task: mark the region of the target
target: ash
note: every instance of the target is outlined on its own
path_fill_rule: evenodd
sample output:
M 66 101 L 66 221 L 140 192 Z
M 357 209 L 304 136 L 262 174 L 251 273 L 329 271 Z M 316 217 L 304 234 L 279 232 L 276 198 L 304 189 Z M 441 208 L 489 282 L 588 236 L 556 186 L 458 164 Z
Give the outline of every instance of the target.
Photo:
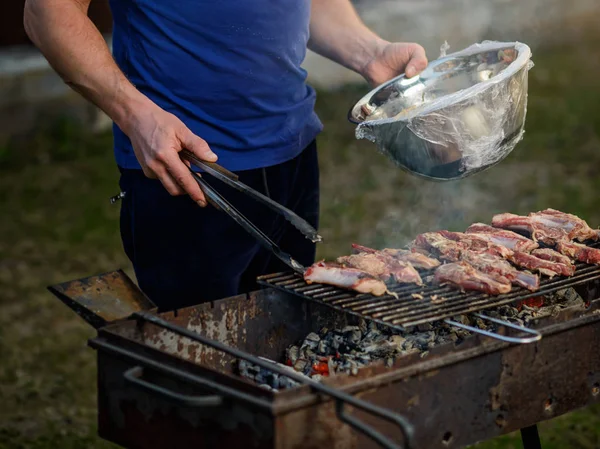
M 319 332 L 311 332 L 300 342 L 287 348 L 282 364 L 268 359 L 264 360 L 317 381 L 321 381 L 323 377 L 343 374 L 356 375 L 359 369 L 376 361 L 382 361 L 387 366 L 392 366 L 399 357 L 416 352 L 425 357 L 431 347 L 451 342 L 458 344 L 473 333 L 441 322 L 423 324 L 404 331 L 395 330 L 373 322 L 361 320 L 357 326 L 347 326 L 341 329 L 322 328 Z M 569 307 L 585 307 L 585 303 L 574 289 L 570 288 L 542 297 L 533 298 L 516 305 L 506 305 L 482 311 L 487 315 L 505 320 L 523 326 L 528 326 L 539 318 L 554 316 L 563 309 Z M 299 386 L 298 382 L 240 359 L 238 366 L 240 375 L 257 383 L 263 388 L 275 391 Z M 485 330 L 496 331 L 498 326 L 476 317 L 462 315 L 453 317 L 455 321 Z

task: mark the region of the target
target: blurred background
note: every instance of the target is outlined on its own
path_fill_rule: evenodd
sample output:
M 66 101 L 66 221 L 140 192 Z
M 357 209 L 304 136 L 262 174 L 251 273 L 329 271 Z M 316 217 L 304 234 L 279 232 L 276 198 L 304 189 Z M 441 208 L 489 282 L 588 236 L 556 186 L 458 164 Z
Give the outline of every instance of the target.
M 505 161 L 488 171 L 459 182 L 438 184 L 414 178 L 395 168 L 367 142 L 354 140 L 354 128 L 346 120 L 347 109 L 369 89 L 359 78 L 311 53 L 305 62 L 312 83 L 318 90 L 317 110 L 326 127 L 319 140 L 322 175 L 322 234 L 327 241 L 319 248 L 319 257 L 333 257 L 348 252 L 351 241 L 371 246 L 401 246 L 418 233 L 441 228 L 459 230 L 476 221 L 488 221 L 494 212 L 524 213 L 550 207 L 580 215 L 594 227 L 600 225 L 600 202 L 597 195 L 600 184 L 600 31 L 598 25 L 599 0 L 355 0 L 356 5 L 365 22 L 387 39 L 420 42 L 434 60 L 445 40 L 454 52 L 482 39 L 517 40 L 531 45 L 535 67 L 529 72 L 529 101 L 525 138 Z M 22 25 L 23 0 L 11 0 L 0 3 L 0 311 L 0 448 L 114 448 L 96 437 L 95 353 L 85 345 L 94 332 L 44 289 L 47 285 L 120 268 L 134 276 L 121 247 L 118 228 L 119 205 L 109 205 L 109 197 L 118 193 L 118 172 L 113 161 L 111 122 L 66 87 L 27 40 Z M 600 408 L 595 406 L 543 423 L 540 428 L 544 449 L 600 448 Z M 111 17 L 105 0 L 92 0 L 91 16 L 110 44 Z M 508 435 L 476 446 L 480 448 L 521 448 L 519 435 Z

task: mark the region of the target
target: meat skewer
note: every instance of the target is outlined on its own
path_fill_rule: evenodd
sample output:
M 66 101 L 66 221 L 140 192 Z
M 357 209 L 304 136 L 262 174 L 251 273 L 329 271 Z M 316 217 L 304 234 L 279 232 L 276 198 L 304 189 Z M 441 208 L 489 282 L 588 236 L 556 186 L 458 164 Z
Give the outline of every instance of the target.
M 365 272 L 354 268 L 344 267 L 338 264 L 320 261 L 307 268 L 304 274 L 304 279 L 308 284 L 317 283 L 327 284 L 340 287 L 354 290 L 360 293 L 367 293 L 376 296 L 381 296 L 387 292 L 387 287 L 384 282 Z
M 436 259 L 432 258 L 420 253 L 402 249 L 396 249 L 386 248 L 382 250 L 378 250 L 352 243 L 353 250 L 360 253 L 383 253 L 397 260 L 410 263 L 414 268 L 429 269 L 437 267 L 442 263 Z
M 413 283 L 421 286 L 423 283 L 419 274 L 411 264 L 397 260 L 388 255 L 381 253 L 360 253 L 347 256 L 338 257 L 337 262 L 343 265 L 358 269 L 366 272 L 387 282 L 390 278 L 394 278 L 397 283 Z
M 475 269 L 469 264 L 465 262 L 456 262 L 443 265 L 438 268 L 434 275 L 434 281 L 440 284 L 447 283 L 452 285 L 462 290 L 470 290 L 481 291 L 493 295 L 503 294 L 511 291 L 511 284 L 509 280 L 505 278 L 499 277 L 492 278 L 492 277 Z

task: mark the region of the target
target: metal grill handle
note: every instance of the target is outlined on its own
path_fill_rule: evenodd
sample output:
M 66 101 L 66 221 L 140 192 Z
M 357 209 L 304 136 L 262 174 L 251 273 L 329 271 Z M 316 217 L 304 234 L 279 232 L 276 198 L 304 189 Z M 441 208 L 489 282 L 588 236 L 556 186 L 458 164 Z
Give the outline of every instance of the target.
M 131 317 L 141 321 L 145 321 L 191 339 L 195 341 L 256 365 L 309 386 L 315 391 L 330 397 L 336 401 L 336 412 L 340 419 L 359 431 L 363 432 L 367 437 L 371 438 L 386 449 L 410 449 L 414 428 L 404 417 L 387 409 L 362 400 L 340 390 L 315 381 L 297 373 L 280 367 L 273 363 L 247 353 L 241 350 L 211 339 L 182 327 L 171 323 L 153 314 L 144 312 L 135 312 Z M 400 429 L 404 438 L 404 446 L 397 445 L 374 429 L 358 419 L 347 414 L 343 409 L 344 405 L 350 405 L 364 412 L 394 424 Z
M 143 379 L 144 368 L 141 366 L 135 366 L 124 372 L 123 376 L 127 382 L 137 387 L 166 398 L 184 406 L 199 407 L 203 407 L 218 406 L 222 404 L 223 398 L 218 395 L 196 396 L 186 395 L 174 392 L 165 388 L 152 383 Z
M 480 329 L 479 328 L 463 324 L 450 319 L 445 319 L 444 322 L 450 325 L 454 326 L 476 333 L 503 341 L 512 343 L 525 344 L 541 340 L 542 336 L 538 331 L 514 324 L 505 320 L 495 318 L 479 313 L 474 313 L 473 315 L 485 320 L 510 328 L 532 335 L 531 337 L 510 337 L 493 332 Z

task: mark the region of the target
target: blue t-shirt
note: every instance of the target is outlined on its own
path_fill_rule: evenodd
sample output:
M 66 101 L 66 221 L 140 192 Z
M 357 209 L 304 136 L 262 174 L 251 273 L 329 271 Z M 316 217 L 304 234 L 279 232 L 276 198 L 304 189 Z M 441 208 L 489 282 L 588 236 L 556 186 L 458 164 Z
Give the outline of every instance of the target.
M 204 139 L 219 157 L 219 163 L 231 170 L 244 170 L 274 165 L 295 158 L 323 128 L 314 111 L 315 91 L 306 84 L 306 73 L 300 66 L 305 56 L 309 32 L 310 0 L 110 0 L 113 18 L 113 53 L 117 63 L 131 82 L 159 106 L 177 116 L 197 135 Z M 114 130 L 115 154 L 118 165 L 124 168 L 140 168 L 128 137 L 115 125 Z

